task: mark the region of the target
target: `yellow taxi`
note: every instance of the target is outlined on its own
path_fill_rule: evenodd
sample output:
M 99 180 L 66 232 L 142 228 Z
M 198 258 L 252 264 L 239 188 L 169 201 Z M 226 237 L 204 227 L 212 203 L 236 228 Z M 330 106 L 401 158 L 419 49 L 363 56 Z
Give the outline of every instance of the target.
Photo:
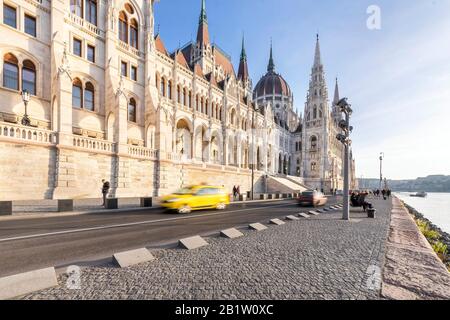
M 213 209 L 224 210 L 230 203 L 230 196 L 226 191 L 224 187 L 201 185 L 191 186 L 183 188 L 170 195 L 163 197 L 161 205 L 168 210 L 173 210 L 183 214 L 187 214 L 194 210 L 209 209 Z

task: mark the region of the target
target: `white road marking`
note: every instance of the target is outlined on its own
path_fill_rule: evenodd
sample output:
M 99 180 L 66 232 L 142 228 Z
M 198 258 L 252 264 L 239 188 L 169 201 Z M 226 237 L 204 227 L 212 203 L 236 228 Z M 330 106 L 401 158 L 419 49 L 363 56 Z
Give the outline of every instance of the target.
M 214 213 L 193 215 L 194 216 L 187 216 L 174 218 L 151 220 L 131 223 L 110 225 L 88 228 L 83 228 L 70 230 L 58 231 L 54 232 L 15 237 L 0 239 L 0 242 L 4 242 L 18 240 L 22 240 L 50 236 L 68 234 L 99 230 L 111 229 L 118 228 L 134 226 L 149 224 L 153 224 L 161 222 L 173 221 L 182 220 L 192 219 L 202 217 L 214 216 L 247 211 L 269 208 L 288 206 L 292 205 L 292 203 L 287 204 L 268 206 L 256 208 L 252 208 L 239 210 L 228 211 L 224 212 L 223 211 Z

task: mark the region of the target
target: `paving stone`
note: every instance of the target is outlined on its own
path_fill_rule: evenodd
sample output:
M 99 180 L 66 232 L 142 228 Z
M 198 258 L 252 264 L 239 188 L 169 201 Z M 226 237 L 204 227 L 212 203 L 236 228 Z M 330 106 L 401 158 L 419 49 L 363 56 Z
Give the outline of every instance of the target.
M 314 215 L 316 216 L 320 214 L 319 212 L 315 211 L 308 211 L 309 214 Z
M 298 215 L 299 217 L 308 218 L 310 217 L 308 214 L 304 213 L 299 213 Z
M 124 268 L 138 264 L 151 261 L 155 259 L 153 255 L 145 248 L 144 248 L 133 250 L 117 253 L 113 255 L 113 261 L 122 268 Z
M 279 219 L 273 219 L 269 221 L 271 222 L 269 223 L 276 225 L 281 226 L 279 225 L 283 225 L 286 223 Z
M 238 238 L 243 236 L 244 234 L 238 230 L 234 228 L 229 228 L 231 229 L 222 230 L 220 234 L 221 236 L 229 239 L 233 239 Z
M 193 236 L 195 237 L 191 237 L 179 240 L 179 245 L 184 248 L 188 250 L 192 250 L 195 249 L 208 245 L 208 244 L 202 237 L 198 236 Z
M 290 215 L 286 217 L 286 220 L 294 221 L 301 220 L 299 218 L 292 215 Z
M 267 227 L 260 223 L 253 223 L 255 224 L 251 224 L 250 223 L 249 228 L 256 231 L 262 231 L 267 229 Z

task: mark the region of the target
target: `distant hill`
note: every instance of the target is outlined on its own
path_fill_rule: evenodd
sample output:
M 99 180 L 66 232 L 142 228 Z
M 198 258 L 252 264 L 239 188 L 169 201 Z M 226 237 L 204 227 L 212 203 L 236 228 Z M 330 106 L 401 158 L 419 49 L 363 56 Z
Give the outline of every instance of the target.
M 429 192 L 446 192 L 450 193 L 450 176 L 440 175 L 432 175 L 425 177 L 421 177 L 414 180 L 388 180 L 388 187 L 394 191 L 403 192 L 418 192 L 422 191 Z M 359 185 L 361 189 L 379 189 L 379 179 L 359 179 Z

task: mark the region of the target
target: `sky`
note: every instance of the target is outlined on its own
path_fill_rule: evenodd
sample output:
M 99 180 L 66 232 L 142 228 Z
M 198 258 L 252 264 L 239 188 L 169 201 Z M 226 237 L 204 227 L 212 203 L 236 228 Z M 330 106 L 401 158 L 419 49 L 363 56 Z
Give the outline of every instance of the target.
M 250 72 L 254 86 L 266 71 L 271 38 L 273 42 L 276 69 L 289 83 L 294 94 L 294 108 L 303 112 L 313 60 L 316 34 L 320 34 L 321 52 L 326 74 L 330 101 L 333 97 L 335 77 L 338 77 L 341 97 L 348 97 L 354 111 L 351 120 L 354 129 L 352 137 L 357 176 L 367 178 L 379 178 L 379 153 L 384 152 L 383 175 L 389 179 L 410 179 L 436 174 L 450 175 L 450 0 L 225 0 L 206 0 L 210 39 L 231 56 L 237 72 L 242 38 L 244 33 Z M 168 50 L 173 51 L 196 37 L 201 0 L 160 0 L 155 6 L 155 22 Z M 374 4 L 379 10 L 379 19 L 371 9 Z M 368 20 L 375 23 L 376 28 L 368 28 Z

